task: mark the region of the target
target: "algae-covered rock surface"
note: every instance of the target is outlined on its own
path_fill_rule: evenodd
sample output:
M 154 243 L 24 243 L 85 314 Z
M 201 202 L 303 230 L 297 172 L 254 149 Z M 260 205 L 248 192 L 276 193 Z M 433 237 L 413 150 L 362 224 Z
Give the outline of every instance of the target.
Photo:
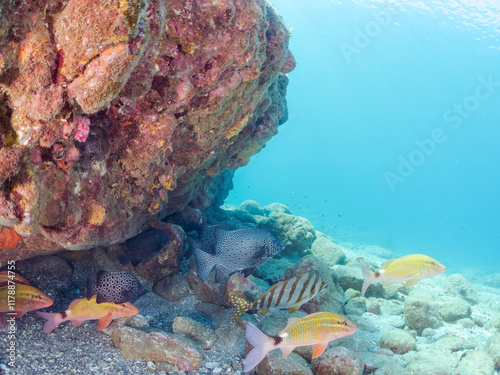
M 2 236 L 0 262 L 53 252 L 63 249 L 80 250 L 124 241 L 146 229 L 149 222 L 183 210 L 187 206 L 200 209 L 219 204 L 231 182 L 232 171 L 248 162 L 277 131 L 279 125 L 287 121 L 286 92 L 289 73 L 296 65 L 288 46 L 289 32 L 275 8 L 266 0 L 189 1 L 173 0 L 89 1 L 71 0 L 17 1 L 1 1 L 0 35 L 0 229 Z

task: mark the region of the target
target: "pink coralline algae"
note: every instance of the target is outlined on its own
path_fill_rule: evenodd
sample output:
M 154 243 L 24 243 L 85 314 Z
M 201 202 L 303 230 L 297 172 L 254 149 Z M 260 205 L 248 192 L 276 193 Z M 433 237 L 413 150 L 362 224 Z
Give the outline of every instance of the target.
M 286 99 L 287 73 L 295 68 L 295 61 L 288 47 L 289 33 L 276 9 L 266 0 L 135 0 L 121 1 L 87 0 L 51 0 L 22 2 L 5 0 L 0 22 L 0 232 L 20 235 L 0 251 L 0 265 L 8 259 L 18 259 L 66 249 L 77 250 L 122 242 L 146 229 L 148 224 L 169 215 L 191 209 L 203 211 L 221 203 L 221 191 L 230 184 L 233 170 L 248 163 L 250 157 L 257 153 L 287 119 Z

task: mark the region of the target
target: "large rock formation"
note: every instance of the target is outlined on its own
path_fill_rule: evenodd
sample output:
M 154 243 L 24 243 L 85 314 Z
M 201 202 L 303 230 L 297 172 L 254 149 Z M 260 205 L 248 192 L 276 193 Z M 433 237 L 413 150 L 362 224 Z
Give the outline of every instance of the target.
M 0 262 L 66 249 L 78 250 L 122 241 L 144 230 L 150 221 L 181 211 L 188 205 L 202 210 L 219 201 L 219 191 L 230 178 L 233 170 L 247 163 L 277 131 L 278 126 L 287 120 L 285 93 L 288 81 L 286 74 L 294 68 L 296 62 L 288 48 L 289 33 L 273 6 L 265 0 L 86 0 L 59 0 L 27 1 L 3 0 L 0 23 L 0 189 Z

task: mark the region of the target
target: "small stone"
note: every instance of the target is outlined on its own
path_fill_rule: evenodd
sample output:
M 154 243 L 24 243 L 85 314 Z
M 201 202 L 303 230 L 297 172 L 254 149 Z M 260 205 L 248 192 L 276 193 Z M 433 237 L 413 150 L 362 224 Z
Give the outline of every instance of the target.
M 203 351 L 196 343 L 182 336 L 172 333 L 157 331 L 146 333 L 130 327 L 122 326 L 118 326 L 113 331 L 112 336 L 113 344 L 118 348 L 125 359 L 132 360 L 153 361 L 157 362 L 165 361 L 175 365 L 184 371 L 193 371 L 200 367 L 203 356 Z
M 256 368 L 256 373 L 259 375 L 288 375 L 292 374 L 297 375 L 313 375 L 313 373 L 304 359 L 298 355 L 292 352 L 287 358 L 284 358 L 282 352 L 275 350 L 267 354 L 267 355 L 259 364 Z
M 139 314 L 136 315 L 131 317 L 125 318 L 124 323 L 125 325 L 133 328 L 142 329 L 147 328 L 150 326 L 148 321 L 143 315 Z
M 457 298 L 453 300 L 446 302 L 439 310 L 440 315 L 444 321 L 449 323 L 457 321 L 457 320 L 470 317 L 472 312 L 471 305 L 466 301 L 462 299 Z
M 380 346 L 390 350 L 396 354 L 403 354 L 415 349 L 416 342 L 414 337 L 406 331 L 399 329 L 387 332 L 381 337 L 380 342 Z
M 460 274 L 453 274 L 445 279 L 442 283 L 442 288 L 449 294 L 453 296 L 459 297 L 465 300 L 471 304 L 478 304 L 479 298 L 476 289 L 472 285 L 465 277 Z
M 485 349 L 487 353 L 491 356 L 492 360 L 494 361 L 495 369 L 498 370 L 500 369 L 500 333 L 496 333 L 488 339 L 485 345 Z
M 354 350 L 347 348 L 338 346 L 326 351 L 320 356 L 312 360 L 312 367 L 315 375 L 362 375 L 364 368 L 364 364 L 359 354 Z
M 411 328 L 419 332 L 426 328 L 439 328 L 443 323 L 438 311 L 436 301 L 432 298 L 422 295 L 417 295 L 407 298 L 404 304 L 404 311 L 406 324 Z
M 111 365 L 107 362 L 103 360 L 99 360 L 98 359 L 97 364 L 100 368 L 104 370 L 109 368 L 110 366 Z
M 182 274 L 175 274 L 177 275 L 168 276 L 162 279 L 153 286 L 153 292 L 172 302 L 176 302 L 183 298 L 184 296 L 188 295 L 191 289 L 186 277 Z
M 213 369 L 213 373 L 216 374 L 217 374 L 223 371 L 224 370 L 220 367 L 216 367 L 218 368 Z
M 153 361 L 148 361 L 146 365 L 146 368 L 149 372 L 154 373 L 156 372 L 156 366 Z
M 213 369 L 221 365 L 217 362 L 208 362 L 203 366 L 206 367 L 208 369 Z
M 203 324 L 196 321 L 188 317 L 176 317 L 173 322 L 172 329 L 174 333 L 183 335 L 193 339 L 201 343 L 204 349 L 210 349 L 214 342 L 215 338 L 215 332 Z
M 477 350 L 466 353 L 468 354 L 462 356 L 457 368 L 454 373 L 454 375 L 460 375 L 464 374 L 471 375 L 490 375 L 494 373 L 494 362 L 488 354 L 483 351 Z
M 411 375 L 448 375 L 453 374 L 453 369 L 457 366 L 458 362 L 457 356 L 448 351 L 432 350 L 425 350 L 421 351 L 418 351 L 412 358 L 405 370 Z
M 333 242 L 326 236 L 322 233 L 317 231 L 316 232 L 317 239 L 312 243 L 311 248 L 311 252 L 317 257 L 322 260 L 331 268 L 338 264 L 344 264 L 346 259 L 346 255 L 341 247 Z

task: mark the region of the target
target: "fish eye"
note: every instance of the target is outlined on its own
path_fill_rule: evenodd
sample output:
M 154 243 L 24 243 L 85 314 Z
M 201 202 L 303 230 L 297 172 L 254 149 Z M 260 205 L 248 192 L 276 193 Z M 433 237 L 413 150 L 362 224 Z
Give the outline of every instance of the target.
M 343 324 L 343 326 L 347 327 L 348 324 L 347 321 L 344 321 Z
M 42 300 L 42 296 L 41 295 L 37 295 L 37 298 L 38 300 Z
M 435 262 L 431 262 L 432 265 L 435 265 Z

